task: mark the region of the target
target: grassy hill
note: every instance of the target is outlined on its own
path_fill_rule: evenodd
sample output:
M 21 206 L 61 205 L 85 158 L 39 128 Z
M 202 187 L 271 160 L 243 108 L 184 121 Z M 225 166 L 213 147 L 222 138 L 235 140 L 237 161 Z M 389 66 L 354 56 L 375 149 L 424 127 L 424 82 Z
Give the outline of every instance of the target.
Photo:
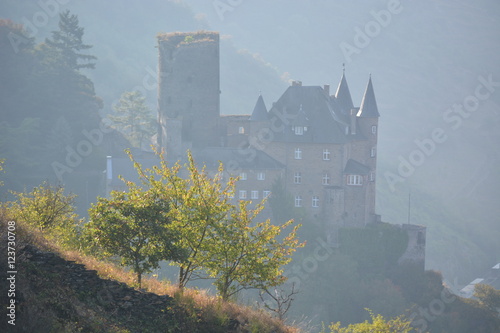
M 263 312 L 233 303 L 222 302 L 200 290 L 187 289 L 181 292 L 172 284 L 152 278 L 145 279 L 141 291 L 134 288 L 134 275 L 110 263 L 102 262 L 74 251 L 66 251 L 46 239 L 40 232 L 17 222 L 16 229 L 16 268 L 17 272 L 15 286 L 16 326 L 8 325 L 6 320 L 1 321 L 0 332 L 111 332 L 115 333 L 142 332 L 298 332 L 298 329 L 287 326 Z M 0 222 L 1 251 L 7 253 L 7 221 L 3 218 Z M 9 301 L 6 297 L 9 285 L 2 283 L 2 306 L 4 310 Z M 7 272 L 6 261 L 1 261 L 1 272 Z

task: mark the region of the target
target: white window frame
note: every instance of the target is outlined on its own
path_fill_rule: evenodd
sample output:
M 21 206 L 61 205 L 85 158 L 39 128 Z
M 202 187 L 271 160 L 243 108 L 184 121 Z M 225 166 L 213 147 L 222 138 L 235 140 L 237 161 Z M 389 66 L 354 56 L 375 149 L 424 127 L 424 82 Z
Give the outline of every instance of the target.
M 324 173 L 322 180 L 322 185 L 330 185 L 330 177 L 328 173 Z
M 377 132 L 377 126 L 376 125 L 372 125 L 371 130 L 371 131 L 374 136 Z
M 263 197 L 264 199 L 269 197 L 271 195 L 271 191 L 269 190 L 263 190 Z
M 247 191 L 245 190 L 239 190 L 239 199 L 247 199 Z
M 241 172 L 240 175 L 240 180 L 247 180 L 247 173 L 245 172 Z
M 319 207 L 319 196 L 313 196 L 312 199 L 312 207 L 316 208 Z
M 302 197 L 300 195 L 296 195 L 298 196 L 295 196 L 295 201 L 294 203 L 295 207 L 302 207 Z
M 259 199 L 259 191 L 257 190 L 252 190 L 251 193 L 251 199 L 256 200 L 254 199 Z
M 300 126 L 296 126 L 295 125 L 294 130 L 295 135 L 303 135 L 304 133 L 304 127 Z
M 323 149 L 323 160 L 325 161 L 329 161 L 330 159 L 331 151 L 330 153 L 329 149 Z
M 296 148 L 295 151 L 294 158 L 299 160 L 302 159 L 302 150 L 300 148 Z
M 238 129 L 238 133 L 241 134 L 245 134 L 245 128 L 242 126 L 241 125 Z
M 361 175 L 348 175 L 347 178 L 347 185 L 354 186 L 362 186 L 363 184 L 363 176 Z
M 370 174 L 370 176 L 369 180 L 372 182 L 374 182 L 376 178 L 376 174 L 373 170 Z
M 377 156 L 376 155 L 376 147 L 372 147 L 370 152 L 370 156 L 373 157 Z
M 257 180 L 263 181 L 264 179 L 265 181 L 265 174 L 264 172 L 261 172 L 257 173 Z
M 301 172 L 295 172 L 294 175 L 294 184 L 301 184 L 302 178 Z

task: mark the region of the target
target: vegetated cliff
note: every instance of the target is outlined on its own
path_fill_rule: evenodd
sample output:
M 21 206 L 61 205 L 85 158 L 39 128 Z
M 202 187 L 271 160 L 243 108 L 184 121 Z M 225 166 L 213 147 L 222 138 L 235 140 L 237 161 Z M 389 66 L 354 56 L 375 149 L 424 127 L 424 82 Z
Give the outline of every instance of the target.
M 15 325 L 8 324 L 4 309 L 0 326 L 0 331 L 5 332 L 186 332 L 249 332 L 256 329 L 260 332 L 292 332 L 279 322 L 263 314 L 235 304 L 223 303 L 216 299 L 205 296 L 205 304 L 201 304 L 193 298 L 178 294 L 173 297 L 135 289 L 122 282 L 101 278 L 96 270 L 89 270 L 82 264 L 67 260 L 40 243 L 39 235 L 31 235 L 22 230 L 17 235 L 16 253 L 15 296 L 7 298 L 10 284 L 1 283 L 2 306 L 5 310 L 11 299 L 15 299 Z M 1 222 L 1 253 L 7 253 L 7 241 L 6 222 Z M 0 267 L 2 274 L 9 271 L 6 260 L 2 260 Z

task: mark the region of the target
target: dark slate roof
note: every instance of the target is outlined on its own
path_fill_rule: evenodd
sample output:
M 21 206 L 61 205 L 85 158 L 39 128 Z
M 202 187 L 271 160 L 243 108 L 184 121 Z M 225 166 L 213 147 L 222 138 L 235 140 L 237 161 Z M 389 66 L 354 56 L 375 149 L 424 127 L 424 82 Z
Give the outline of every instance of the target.
M 221 147 L 209 147 L 197 151 L 193 151 L 193 157 L 198 165 L 206 165 L 208 169 L 217 169 L 219 165 L 219 162 L 223 162 L 225 170 L 231 172 L 231 170 L 242 169 L 250 170 L 267 169 L 283 169 L 285 166 L 267 154 L 262 151 L 255 149 L 248 153 L 239 148 Z
M 377 105 L 374 92 L 371 77 L 371 75 L 364 95 L 362 101 L 359 112 L 358 111 L 358 116 L 363 117 L 365 117 L 376 118 L 380 116 Z
M 275 133 L 275 140 L 279 141 L 298 142 L 329 143 L 344 143 L 353 138 L 346 137 L 345 132 L 345 126 L 348 124 L 343 120 L 337 105 L 331 99 L 322 87 L 316 86 L 303 86 L 295 85 L 288 88 L 274 105 L 269 112 L 269 118 L 273 124 L 273 128 L 277 128 L 281 130 Z M 305 115 L 309 122 L 307 135 L 295 135 L 292 130 L 293 122 L 298 116 L 301 104 Z
M 292 121 L 292 124 L 295 126 L 309 126 L 310 124 L 310 122 L 305 113 L 303 109 L 302 105 L 301 105 L 298 113 L 296 118 Z
M 352 159 L 349 159 L 346 164 L 344 171 L 344 174 L 359 175 L 366 175 L 370 172 L 370 168 L 367 166 L 363 164 Z
M 254 108 L 252 114 L 250 118 L 250 121 L 267 121 L 268 119 L 268 112 L 264 102 L 263 99 L 262 95 L 259 95 L 258 99 Z
M 345 75 L 345 71 L 342 76 L 335 95 L 336 101 L 339 106 L 343 112 L 348 113 L 354 107 L 351 96 L 350 92 Z

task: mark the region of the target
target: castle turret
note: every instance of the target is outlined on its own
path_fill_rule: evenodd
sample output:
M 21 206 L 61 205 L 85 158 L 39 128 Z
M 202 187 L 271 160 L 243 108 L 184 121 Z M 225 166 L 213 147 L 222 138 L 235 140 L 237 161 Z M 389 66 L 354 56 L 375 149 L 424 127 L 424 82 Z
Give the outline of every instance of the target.
M 159 63 L 159 97 L 158 101 L 160 130 L 158 140 L 159 145 L 166 149 L 167 154 L 176 158 L 182 155 L 187 148 L 199 148 L 218 145 L 217 127 L 219 115 L 219 96 L 220 92 L 219 77 L 219 33 L 201 31 L 189 33 L 171 33 L 158 35 L 158 45 L 160 54 Z
M 354 108 L 350 92 L 345 75 L 345 70 L 344 70 L 342 75 L 341 80 L 338 86 L 335 96 L 338 105 L 339 105 L 343 112 L 347 113 L 351 111 L 350 110 Z
M 365 217 L 366 221 L 376 221 L 375 208 L 376 176 L 377 152 L 378 120 L 380 116 L 377 105 L 373 88 L 371 74 L 357 115 L 359 132 L 367 138 L 367 142 L 364 155 L 366 156 L 363 162 L 370 168 L 370 172 L 368 176 L 368 182 L 366 194 Z
M 268 121 L 268 112 L 263 99 L 262 95 L 259 95 L 258 99 L 254 108 L 252 114 L 250 118 L 250 121 L 254 121 L 261 122 Z

